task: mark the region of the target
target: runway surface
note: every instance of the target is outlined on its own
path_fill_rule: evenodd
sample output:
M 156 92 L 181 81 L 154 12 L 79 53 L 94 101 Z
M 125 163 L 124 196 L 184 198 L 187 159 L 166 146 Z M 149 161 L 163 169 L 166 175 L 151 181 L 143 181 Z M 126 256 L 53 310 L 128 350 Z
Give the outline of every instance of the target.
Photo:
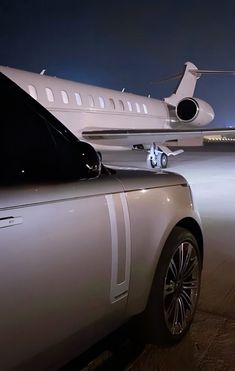
M 182 174 L 187 180 L 191 187 L 195 206 L 200 214 L 204 231 L 204 245 L 205 249 L 204 266 L 198 312 L 190 332 L 182 342 L 174 347 L 162 349 L 149 345 L 144 348 L 136 350 L 125 339 L 123 344 L 119 344 L 112 354 L 101 353 L 99 362 L 93 361 L 82 370 L 112 370 L 153 371 L 158 370 L 181 371 L 198 370 L 202 371 L 219 370 L 235 371 L 235 146 L 222 145 L 216 146 L 211 145 L 190 150 L 186 150 L 183 154 L 170 158 L 168 170 Z M 118 152 L 108 152 L 103 155 L 103 162 L 109 164 L 146 168 L 146 153 L 139 151 L 122 151 Z M 80 364 L 74 364 L 74 368 L 65 368 L 69 371 L 81 370 Z

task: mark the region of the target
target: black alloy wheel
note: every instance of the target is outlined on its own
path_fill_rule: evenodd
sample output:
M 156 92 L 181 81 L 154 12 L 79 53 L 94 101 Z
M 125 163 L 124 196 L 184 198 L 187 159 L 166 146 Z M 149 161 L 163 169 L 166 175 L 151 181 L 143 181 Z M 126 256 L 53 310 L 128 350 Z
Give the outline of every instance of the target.
M 171 233 L 165 244 L 159 260 L 147 307 L 144 314 L 144 332 L 148 342 L 157 343 L 162 345 L 177 342 L 186 334 L 192 322 L 195 312 L 199 296 L 202 265 L 201 256 L 197 242 L 194 236 L 186 229 L 177 226 Z

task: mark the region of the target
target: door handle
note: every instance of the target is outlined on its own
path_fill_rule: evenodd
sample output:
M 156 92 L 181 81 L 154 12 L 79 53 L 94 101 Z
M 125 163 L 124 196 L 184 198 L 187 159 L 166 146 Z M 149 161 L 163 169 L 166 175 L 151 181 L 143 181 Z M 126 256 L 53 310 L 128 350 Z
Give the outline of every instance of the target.
M 10 217 L 6 217 L 0 218 L 0 228 L 10 227 L 11 226 L 18 225 L 23 223 L 23 219 L 22 217 L 18 217 L 8 216 Z

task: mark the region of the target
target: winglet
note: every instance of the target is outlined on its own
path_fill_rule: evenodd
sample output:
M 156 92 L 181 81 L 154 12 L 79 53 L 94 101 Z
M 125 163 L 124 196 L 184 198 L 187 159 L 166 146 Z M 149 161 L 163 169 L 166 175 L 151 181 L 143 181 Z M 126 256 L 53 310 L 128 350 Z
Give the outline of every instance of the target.
M 165 98 L 164 99 L 165 102 L 170 105 L 175 106 L 177 105 L 179 101 L 186 97 L 192 97 L 194 94 L 194 92 L 197 80 L 200 78 L 200 74 L 194 73 L 198 70 L 197 68 L 194 64 L 190 62 L 186 62 L 185 65 L 185 69 L 178 85 L 175 92 L 169 97 Z

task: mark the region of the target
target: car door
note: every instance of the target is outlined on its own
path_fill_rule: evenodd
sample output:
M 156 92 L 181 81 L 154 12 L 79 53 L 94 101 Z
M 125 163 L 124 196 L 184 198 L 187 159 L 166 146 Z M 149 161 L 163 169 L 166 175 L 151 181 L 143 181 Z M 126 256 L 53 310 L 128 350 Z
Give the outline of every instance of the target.
M 54 163 L 54 140 L 46 124 L 41 125 L 41 115 L 36 117 L 32 112 L 26 114 L 27 109 L 16 104 L 17 110 L 5 110 L 4 122 L 8 124 L 2 127 L 0 154 L 6 161 L 0 164 L 1 179 L 0 183 L 0 295 L 1 299 L 0 312 L 0 370 L 8 369 L 70 338 L 75 339 L 77 354 L 119 325 L 123 321 L 128 294 L 130 273 L 130 224 L 125 195 L 119 182 L 106 173 L 95 179 L 63 180 L 50 179 L 50 172 Z
M 2 350 L 0 368 L 8 361 L 26 359 L 75 334 L 78 349 L 84 349 L 119 325 L 123 319 L 129 284 L 130 264 L 130 240 L 128 234 L 128 217 L 126 213 L 125 199 L 117 183 L 106 179 L 101 179 L 85 184 L 81 181 L 74 184 L 60 185 L 61 189 L 57 190 L 52 186 L 36 185 L 25 186 L 20 189 L 12 189 L 10 193 L 0 192 L 0 239 L 1 243 L 0 256 L 0 294 L 1 298 L 0 315 L 0 345 Z M 111 193 L 106 191 L 107 183 Z

